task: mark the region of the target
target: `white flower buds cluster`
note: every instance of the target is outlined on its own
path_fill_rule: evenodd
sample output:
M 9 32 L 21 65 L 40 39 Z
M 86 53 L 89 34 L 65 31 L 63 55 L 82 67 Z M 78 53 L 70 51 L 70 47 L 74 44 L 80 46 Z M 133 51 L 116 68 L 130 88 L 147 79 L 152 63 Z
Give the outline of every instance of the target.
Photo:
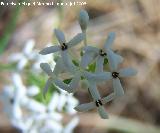
M 108 102 L 124 94 L 124 92 L 120 82 L 120 78 L 136 75 L 137 71 L 131 68 L 119 69 L 118 70 L 118 65 L 123 62 L 123 58 L 112 50 L 111 47 L 115 38 L 115 34 L 114 32 L 110 32 L 104 44 L 104 48 L 100 49 L 96 47 L 91 46 L 87 46 L 86 38 L 86 32 L 84 34 L 83 31 L 86 31 L 88 23 L 89 19 L 89 17 L 86 11 L 82 10 L 81 9 L 79 16 L 79 23 L 81 27 L 82 31 L 83 32 L 78 34 L 74 37 L 68 42 L 66 42 L 63 32 L 57 29 L 55 30 L 55 34 L 59 43 L 59 45 L 48 47 L 39 52 L 44 55 L 53 53 L 58 52 L 61 56 L 57 61 L 54 69 L 53 72 L 49 66 L 50 65 L 43 64 L 45 63 L 41 64 L 41 68 L 49 75 L 49 79 L 45 87 L 44 92 L 44 96 L 48 88 L 48 84 L 53 84 L 66 91 L 69 93 L 73 93 L 77 91 L 78 85 L 81 80 L 82 86 L 84 85 L 88 87 L 90 93 L 93 99 L 93 102 L 78 105 L 78 106 L 74 108 L 78 111 L 86 111 L 90 110 L 94 108 L 97 108 L 99 114 L 103 119 L 107 119 L 108 115 L 103 105 Z M 81 42 L 81 41 L 85 41 L 85 46 L 83 49 L 84 52 L 81 58 L 81 61 L 76 66 L 73 62 L 77 60 L 72 60 L 68 51 L 71 47 L 75 46 Z M 107 80 L 112 80 L 113 86 L 113 93 L 103 98 L 101 98 L 100 94 L 97 88 L 97 84 L 104 81 L 109 81 Z M 69 72 L 73 76 L 70 82 L 67 85 L 62 79 L 61 80 L 59 75 L 65 71 Z M 104 64 L 104 60 L 107 59 L 110 70 L 110 71 L 106 72 L 105 73 L 103 68 Z M 94 72 L 91 72 L 87 69 L 89 65 L 94 62 L 95 62 L 95 68 Z

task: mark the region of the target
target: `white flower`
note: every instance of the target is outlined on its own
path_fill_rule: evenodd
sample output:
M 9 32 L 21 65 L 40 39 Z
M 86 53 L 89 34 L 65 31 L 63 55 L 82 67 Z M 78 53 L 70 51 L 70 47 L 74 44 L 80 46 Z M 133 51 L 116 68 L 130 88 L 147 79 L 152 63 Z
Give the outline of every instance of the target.
M 1 95 L 1 98 L 4 104 L 5 112 L 7 112 L 8 116 L 12 119 L 21 119 L 22 115 L 22 110 L 20 109 L 22 105 L 24 106 L 26 99 L 30 99 L 27 97 L 31 97 L 37 95 L 39 92 L 39 88 L 38 88 L 35 86 L 31 86 L 27 89 L 23 84 L 20 76 L 18 73 L 14 73 L 13 75 L 12 73 L 12 79 L 13 85 L 7 86 L 5 86 Z
M 17 128 L 20 132 L 25 133 L 29 133 L 27 132 L 32 133 L 38 133 L 33 129 L 32 125 L 33 127 L 33 122 L 34 120 L 29 117 L 28 118 L 24 118 L 24 117 L 23 115 L 21 119 L 15 119 L 11 120 L 11 123 L 13 127 Z
M 38 126 L 40 127 L 39 131 L 43 133 L 51 132 L 62 133 L 62 132 L 67 133 L 71 133 L 72 131 L 78 123 L 78 118 L 76 117 L 72 120 L 65 126 L 62 125 L 61 121 L 63 117 L 60 113 L 61 111 L 62 113 L 64 108 L 66 110 L 64 111 L 70 114 L 75 114 L 71 108 L 73 109 L 73 107 L 77 105 L 77 100 L 71 95 L 65 93 L 67 92 L 63 92 L 59 89 L 62 92 L 59 94 L 55 92 L 54 93 L 48 105 L 47 106 L 37 102 L 31 103 L 32 105 L 32 112 L 35 112 L 33 118 Z M 41 104 L 41 108 L 40 106 L 39 104 Z M 68 100 L 69 98 L 69 102 Z
M 29 60 L 32 60 L 35 56 L 35 54 L 37 53 L 33 52 L 33 48 L 35 44 L 35 41 L 33 40 L 28 40 L 30 41 L 26 41 L 28 42 L 26 43 L 24 48 L 22 52 L 21 53 L 17 53 L 13 54 L 9 57 L 9 61 L 13 62 L 17 62 L 17 69 L 21 71 L 27 64 Z
M 118 70 L 118 65 L 113 58 L 114 54 L 113 56 L 113 52 L 109 51 L 108 54 L 108 58 L 110 65 L 109 63 L 111 71 L 112 72 L 108 72 L 108 79 L 112 79 L 113 86 L 115 95 L 118 97 L 123 95 L 124 93 L 124 91 L 122 87 L 120 82 L 120 78 L 132 76 L 136 75 L 137 71 L 135 69 L 131 68 L 125 68 Z
M 52 97 L 48 105 L 47 106 L 41 103 L 37 102 L 35 102 L 31 101 L 30 106 L 31 107 L 30 110 L 32 110 L 32 115 L 33 115 L 32 119 L 34 119 L 35 123 L 36 124 L 40 125 L 40 131 L 45 131 L 47 132 L 51 130 L 52 131 L 60 131 L 64 128 L 63 127 L 61 123 L 62 118 L 63 116 L 59 113 L 56 111 L 56 109 L 59 103 L 59 94 L 55 92 Z M 48 127 L 48 131 L 47 129 Z
M 40 67 L 40 63 L 44 62 L 48 62 L 52 67 L 53 68 L 54 68 L 56 63 L 53 59 L 53 55 L 50 54 L 43 56 L 42 55 L 38 53 L 38 50 L 34 50 L 35 53 L 36 51 L 36 55 L 34 59 L 34 62 L 32 66 L 32 70 L 34 73 L 38 73 L 42 72 L 42 69 Z M 47 44 L 47 46 L 51 46 L 51 44 Z
M 81 104 L 75 107 L 76 110 L 80 112 L 88 111 L 95 108 L 99 108 L 98 110 L 101 117 L 105 119 L 108 118 L 107 114 L 106 113 L 102 107 L 100 108 L 99 107 L 104 105 L 105 104 L 109 102 L 115 98 L 115 94 L 113 93 L 112 93 L 109 95 L 103 98 L 97 100 L 96 98 L 96 97 L 99 98 L 100 98 L 99 93 L 98 94 L 95 89 L 95 93 L 96 94 L 93 94 L 94 92 L 91 91 L 94 91 L 94 90 L 90 89 L 90 90 L 92 93 L 91 93 L 93 96 L 95 100 L 93 102 Z M 97 95 L 98 96 L 95 96 L 93 95 Z
M 79 121 L 79 118 L 77 117 L 75 117 L 64 127 L 63 132 L 64 133 L 73 133 L 74 128 L 78 125 Z
M 76 112 L 74 109 L 74 107 L 78 105 L 78 100 L 72 95 L 74 94 L 69 94 L 65 91 L 57 86 L 58 90 L 60 91 L 59 98 L 59 102 L 57 106 L 58 111 L 63 111 L 63 108 L 66 110 L 64 111 L 72 115 L 73 114 L 77 113 Z
M 22 110 L 20 109 L 20 105 L 14 97 L 15 92 L 16 93 L 13 87 L 14 86 L 5 86 L 1 94 L 0 95 L 0 99 L 3 103 L 4 111 L 8 116 L 11 120 L 14 119 L 20 119 L 22 116 Z
M 37 112 L 35 116 L 35 118 L 38 120 L 45 119 L 49 118 L 47 119 L 52 119 L 58 121 L 60 121 L 62 118 L 61 114 L 56 112 L 55 110 L 58 105 L 59 96 L 58 93 L 55 92 L 52 97 L 48 105 L 47 106 L 41 103 L 37 102 L 31 102 L 32 106 L 32 108 L 30 108 L 32 111 Z M 39 108 L 36 108 L 37 107 Z
M 72 39 L 68 42 L 66 42 L 65 37 L 62 31 L 61 31 L 57 29 L 55 29 L 55 31 L 54 31 L 56 36 L 58 40 L 60 45 L 47 47 L 45 48 L 41 51 L 40 50 L 40 54 L 44 55 L 57 52 L 60 52 L 61 55 L 64 63 L 69 70 L 72 71 L 72 69 L 74 69 L 72 65 L 71 67 L 71 64 L 68 60 L 69 56 L 68 58 L 68 49 L 69 49 L 74 46 L 80 43 L 84 38 L 84 37 L 83 33 L 80 33 L 78 34 Z
M 104 45 L 104 47 L 105 48 L 101 49 L 95 47 L 89 46 L 84 47 L 84 51 L 85 51 L 84 55 L 83 55 L 81 60 L 81 64 L 80 64 L 82 68 L 86 68 L 90 62 L 91 63 L 95 58 L 96 60 L 96 72 L 103 72 L 104 59 L 107 58 L 108 60 L 108 52 L 112 52 L 113 53 L 112 56 L 113 56 L 112 59 L 116 61 L 114 61 L 116 65 L 117 64 L 118 64 L 122 62 L 123 60 L 123 58 L 119 55 L 114 53 L 111 49 L 112 48 L 110 48 L 113 43 L 113 42 L 115 38 L 115 34 L 114 32 L 110 32 L 106 41 Z

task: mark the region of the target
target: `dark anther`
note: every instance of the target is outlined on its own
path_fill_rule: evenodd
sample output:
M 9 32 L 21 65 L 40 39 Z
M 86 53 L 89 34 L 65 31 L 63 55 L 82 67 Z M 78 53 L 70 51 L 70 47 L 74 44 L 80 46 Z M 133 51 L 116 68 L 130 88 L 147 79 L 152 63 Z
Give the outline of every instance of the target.
M 119 75 L 120 74 L 116 72 L 112 72 L 112 76 L 113 78 L 117 78 Z
M 67 49 L 68 47 L 64 42 L 62 46 L 61 44 L 61 48 L 63 51 Z
M 10 100 L 11 105 L 12 104 L 14 103 L 14 99 L 12 97 Z
M 106 56 L 107 54 L 101 49 L 99 52 L 100 55 L 102 56 Z
M 50 112 L 49 109 L 46 109 L 46 113 L 49 113 Z
M 97 107 L 102 106 L 103 105 L 101 101 L 102 100 L 98 100 L 96 101 L 95 102 Z

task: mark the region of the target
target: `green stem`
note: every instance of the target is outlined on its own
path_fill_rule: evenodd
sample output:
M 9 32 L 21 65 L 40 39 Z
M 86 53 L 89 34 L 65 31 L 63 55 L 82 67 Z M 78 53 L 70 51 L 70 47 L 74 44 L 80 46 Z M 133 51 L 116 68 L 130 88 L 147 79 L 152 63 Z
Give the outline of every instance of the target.
M 86 30 L 85 30 L 81 32 L 85 33 L 84 34 L 84 46 L 87 46 L 87 39 Z

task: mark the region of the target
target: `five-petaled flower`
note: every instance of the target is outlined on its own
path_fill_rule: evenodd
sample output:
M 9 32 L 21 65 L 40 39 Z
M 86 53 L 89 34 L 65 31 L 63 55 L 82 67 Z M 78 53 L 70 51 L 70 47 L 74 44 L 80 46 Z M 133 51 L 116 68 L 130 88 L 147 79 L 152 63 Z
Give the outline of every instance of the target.
M 83 33 L 80 33 L 78 34 L 74 37 L 68 42 L 67 43 L 64 35 L 62 31 L 57 29 L 55 29 L 54 32 L 56 36 L 56 37 L 58 40 L 60 45 L 52 46 L 44 48 L 41 52 L 40 50 L 40 54 L 44 55 L 57 52 L 59 51 L 62 57 L 64 63 L 69 70 L 72 71 L 73 68 L 74 70 L 73 66 L 69 66 L 72 64 L 68 61 L 69 56 L 68 58 L 68 49 L 69 49 L 74 46 L 80 43 L 84 38 L 84 37 Z
M 119 55 L 113 52 L 110 47 L 112 46 L 110 45 L 112 45 L 115 38 L 115 34 L 114 32 L 110 32 L 106 41 L 104 45 L 104 49 L 100 49 L 92 46 L 87 46 L 83 48 L 85 49 L 83 49 L 85 53 L 84 54 L 82 57 L 81 63 L 81 67 L 86 68 L 88 65 L 89 64 L 94 60 L 96 60 L 96 72 L 103 72 L 103 66 L 105 57 L 106 58 L 108 59 L 108 52 L 112 52 L 113 53 L 112 56 L 113 56 L 112 59 L 117 61 L 114 61 L 116 64 L 119 63 L 121 63 L 123 60 L 123 58 Z

